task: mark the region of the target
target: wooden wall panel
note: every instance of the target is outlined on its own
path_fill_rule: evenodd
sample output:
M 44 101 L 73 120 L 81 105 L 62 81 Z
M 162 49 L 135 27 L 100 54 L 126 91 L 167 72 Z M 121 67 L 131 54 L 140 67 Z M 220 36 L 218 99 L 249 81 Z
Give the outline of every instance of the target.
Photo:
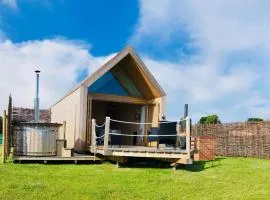
M 90 94 L 93 100 L 98 101 L 115 102 L 121 103 L 136 104 L 144 105 L 148 104 L 152 104 L 154 102 L 152 101 L 148 101 L 144 99 L 134 97 L 124 96 L 113 95 L 103 94 Z
M 143 96 L 145 98 L 148 100 L 150 99 L 154 99 L 155 97 L 152 91 L 146 81 L 146 80 L 139 71 L 139 70 L 136 64 L 130 55 L 128 55 L 112 69 L 112 73 L 115 69 L 117 71 L 118 68 L 121 68 L 125 74 L 136 86 Z
M 54 122 L 59 123 L 63 123 L 63 121 L 66 121 L 66 133 L 67 147 L 69 148 L 73 148 L 78 151 L 85 150 L 85 130 L 82 129 L 83 125 L 81 122 L 85 121 L 86 119 L 85 115 L 81 112 L 83 112 L 85 108 L 84 102 L 81 98 L 83 97 L 82 92 L 83 88 L 79 88 L 62 100 L 53 106 L 51 108 L 51 121 Z

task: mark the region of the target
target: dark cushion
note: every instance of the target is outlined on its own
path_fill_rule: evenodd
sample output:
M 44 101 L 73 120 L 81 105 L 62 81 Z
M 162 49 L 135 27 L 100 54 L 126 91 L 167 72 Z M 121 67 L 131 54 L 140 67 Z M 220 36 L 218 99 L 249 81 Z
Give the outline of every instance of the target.
M 151 127 L 148 133 L 148 135 L 159 135 L 159 128 L 155 127 Z M 152 137 L 148 137 L 148 141 L 151 142 L 159 140 L 158 139 L 158 137 L 154 136 Z
M 122 136 L 120 135 L 110 135 L 110 144 L 113 145 L 121 145 L 122 141 Z M 121 134 L 121 130 L 110 130 L 111 133 L 114 133 Z
M 104 141 L 104 137 L 102 137 L 100 136 L 104 135 L 104 131 L 105 131 L 103 127 L 102 128 L 96 127 L 96 137 L 101 137 L 102 138 L 98 138 L 96 141 L 97 145 L 103 145 Z
M 176 135 L 177 133 L 176 128 L 177 122 L 163 123 L 161 123 L 166 121 L 161 121 L 160 124 L 159 135 Z M 176 145 L 177 136 L 173 137 L 175 136 L 166 136 L 168 137 L 164 136 L 166 137 L 159 137 L 159 143 L 162 144 L 167 144 Z

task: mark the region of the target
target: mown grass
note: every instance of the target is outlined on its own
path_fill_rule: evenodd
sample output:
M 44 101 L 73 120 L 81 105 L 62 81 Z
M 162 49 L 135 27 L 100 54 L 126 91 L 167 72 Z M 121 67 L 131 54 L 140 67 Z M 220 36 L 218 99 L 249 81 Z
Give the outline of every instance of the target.
M 40 199 L 127 199 L 228 199 L 269 199 L 270 195 L 270 161 L 257 159 L 245 158 L 219 158 L 219 161 L 215 161 L 213 168 L 211 162 L 205 163 L 196 163 L 192 166 L 184 167 L 175 171 L 165 165 L 158 166 L 153 163 L 146 165 L 127 165 L 117 169 L 112 163 L 75 165 L 73 164 L 17 164 L 9 163 L 4 165 L 0 165 L 0 199 Z

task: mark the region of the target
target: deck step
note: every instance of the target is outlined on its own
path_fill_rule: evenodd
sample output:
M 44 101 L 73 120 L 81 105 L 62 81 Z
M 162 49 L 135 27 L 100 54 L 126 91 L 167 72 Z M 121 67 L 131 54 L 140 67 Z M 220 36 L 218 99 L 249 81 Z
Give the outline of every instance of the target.
M 61 156 L 64 157 L 72 157 L 72 148 L 62 148 L 62 152 Z

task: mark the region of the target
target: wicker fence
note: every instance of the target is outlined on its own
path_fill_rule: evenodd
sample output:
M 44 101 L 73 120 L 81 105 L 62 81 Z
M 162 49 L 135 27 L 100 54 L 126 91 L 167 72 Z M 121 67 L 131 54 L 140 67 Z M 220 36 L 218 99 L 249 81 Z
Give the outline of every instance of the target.
M 222 156 L 244 157 L 248 157 L 265 158 L 270 159 L 270 122 L 266 122 L 252 123 L 234 123 L 216 124 L 198 125 L 194 125 L 192 131 L 192 136 L 211 136 L 215 138 L 216 142 L 216 154 Z
M 27 122 L 34 121 L 34 109 L 25 108 L 17 107 L 13 107 L 12 112 L 12 120 L 14 121 L 23 122 Z M 50 122 L 51 120 L 51 114 L 50 110 L 41 109 L 40 112 L 40 121 L 43 122 Z

